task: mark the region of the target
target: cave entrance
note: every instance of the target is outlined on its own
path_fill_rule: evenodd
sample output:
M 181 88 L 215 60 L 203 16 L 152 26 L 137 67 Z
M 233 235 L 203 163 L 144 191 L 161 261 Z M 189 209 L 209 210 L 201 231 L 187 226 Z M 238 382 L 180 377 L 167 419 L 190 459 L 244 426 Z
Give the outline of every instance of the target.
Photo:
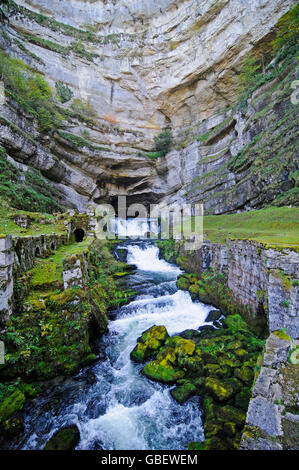
M 78 243 L 82 242 L 84 238 L 85 234 L 84 230 L 80 228 L 78 228 L 74 230 L 75 241 Z

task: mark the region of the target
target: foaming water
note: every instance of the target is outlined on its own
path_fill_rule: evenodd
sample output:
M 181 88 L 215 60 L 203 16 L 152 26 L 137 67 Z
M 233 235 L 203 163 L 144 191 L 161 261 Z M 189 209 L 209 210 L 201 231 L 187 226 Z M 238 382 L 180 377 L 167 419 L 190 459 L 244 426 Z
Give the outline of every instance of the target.
M 188 293 L 176 289 L 176 280 L 181 270 L 159 258 L 159 250 L 153 242 L 126 243 L 128 263 L 135 264 L 138 268 L 136 272 L 130 276 L 128 281 L 131 286 L 138 285 L 140 294 L 130 303 L 113 312 L 109 324 L 109 332 L 100 341 L 101 348 L 105 353 L 104 359 L 98 362 L 92 367 L 82 370 L 76 377 L 67 379 L 63 383 L 25 405 L 25 431 L 22 438 L 11 443 L 7 448 L 22 449 L 42 449 L 49 438 L 62 426 L 75 423 L 79 428 L 81 439 L 77 449 L 133 450 L 186 450 L 189 441 L 203 441 L 203 431 L 198 398 L 194 398 L 180 406 L 170 395 L 168 386 L 150 381 L 141 374 L 142 365 L 133 363 L 130 359 L 130 353 L 135 346 L 138 338 L 144 331 L 154 325 L 165 325 L 170 335 L 178 333 L 186 329 L 195 329 L 204 324 L 211 307 L 193 301 Z M 94 377 L 93 381 L 89 381 L 90 376 Z
M 148 238 L 148 234 L 151 232 L 154 236 L 159 234 L 159 226 L 158 219 L 144 218 L 138 217 L 140 218 L 128 219 L 117 218 L 115 219 L 111 219 L 110 226 L 110 231 L 116 233 L 119 237 L 140 238 Z
M 130 264 L 135 264 L 140 270 L 147 271 L 155 271 L 161 273 L 171 273 L 178 274 L 182 271 L 177 267 L 171 265 L 164 260 L 159 258 L 159 249 L 157 246 L 153 245 L 146 246 L 146 247 L 138 245 L 132 245 L 128 247 L 128 255 L 127 262 Z

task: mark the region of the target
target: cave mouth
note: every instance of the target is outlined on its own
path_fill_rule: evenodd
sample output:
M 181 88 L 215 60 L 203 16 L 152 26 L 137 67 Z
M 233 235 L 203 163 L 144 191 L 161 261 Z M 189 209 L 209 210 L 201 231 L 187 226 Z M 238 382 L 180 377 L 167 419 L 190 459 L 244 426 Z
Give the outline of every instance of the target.
M 78 243 L 82 242 L 84 238 L 85 234 L 84 230 L 80 228 L 78 228 L 74 230 L 75 241 Z

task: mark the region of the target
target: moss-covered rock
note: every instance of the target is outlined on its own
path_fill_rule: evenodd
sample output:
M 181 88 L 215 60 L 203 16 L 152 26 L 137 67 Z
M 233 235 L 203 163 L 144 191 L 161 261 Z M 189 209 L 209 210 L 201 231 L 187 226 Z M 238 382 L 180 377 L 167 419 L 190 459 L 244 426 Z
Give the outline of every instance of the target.
M 2 423 L 1 429 L 1 433 L 5 440 L 7 440 L 12 438 L 18 435 L 24 431 L 24 424 L 22 419 L 18 417 L 11 417 Z
M 75 424 L 71 426 L 65 427 L 57 431 L 50 439 L 45 445 L 44 450 L 73 450 L 78 444 L 80 440 L 80 433 L 78 428 Z
M 165 359 L 160 360 L 162 361 L 154 360 L 145 365 L 142 371 L 148 378 L 156 381 L 160 381 L 164 383 L 173 383 L 180 379 L 182 379 L 185 375 L 185 373 L 177 367 L 173 366 L 173 364 Z
M 192 299 L 194 300 L 198 298 L 199 291 L 200 287 L 198 284 L 193 284 L 188 288 L 190 289 L 188 289 Z
M 252 384 L 254 376 L 254 373 L 252 369 L 248 367 L 243 367 L 241 368 L 236 368 L 234 371 L 234 375 L 243 382 L 248 385 Z
M 179 334 L 179 336 L 185 339 L 186 339 L 190 340 L 195 341 L 202 336 L 200 334 L 197 330 L 189 329 L 188 330 L 184 330 L 183 332 Z
M 229 400 L 234 394 L 235 392 L 233 386 L 229 383 L 222 381 L 219 380 L 213 377 L 207 377 L 204 384 L 204 387 L 207 393 L 208 393 L 219 402 L 225 402 Z
M 176 387 L 170 391 L 171 394 L 174 399 L 181 404 L 185 402 L 192 396 L 196 393 L 197 389 L 195 385 L 194 385 L 190 382 L 186 381 L 185 383 Z
M 8 417 L 9 417 L 22 408 L 26 400 L 24 393 L 19 390 L 16 390 L 10 395 L 1 402 L 0 407 L 0 422 L 6 421 Z
M 177 288 L 180 290 L 188 290 L 190 286 L 190 283 L 188 279 L 184 276 L 180 276 L 177 281 Z
M 167 340 L 165 344 L 170 347 L 174 348 L 175 353 L 176 357 L 180 358 L 181 357 L 190 356 L 194 353 L 195 349 L 195 344 L 193 341 L 182 338 L 179 336 L 175 336 L 168 339 Z
M 213 310 L 211 311 L 210 311 L 205 321 L 208 322 L 213 322 L 217 320 L 219 320 L 222 315 L 220 310 Z
M 153 356 L 161 347 L 169 336 L 167 331 L 164 326 L 157 326 L 155 325 L 144 332 L 138 340 L 137 344 L 133 350 L 130 355 L 131 359 L 136 362 L 143 362 Z

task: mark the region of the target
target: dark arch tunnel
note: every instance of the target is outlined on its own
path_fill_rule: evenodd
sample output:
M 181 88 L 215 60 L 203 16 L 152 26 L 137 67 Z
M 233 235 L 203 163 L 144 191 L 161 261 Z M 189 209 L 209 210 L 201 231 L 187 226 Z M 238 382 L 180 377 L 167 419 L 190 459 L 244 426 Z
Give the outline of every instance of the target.
M 83 229 L 79 228 L 75 229 L 73 233 L 74 233 L 75 241 L 78 243 L 82 242 L 84 238 L 85 234 L 85 231 Z

